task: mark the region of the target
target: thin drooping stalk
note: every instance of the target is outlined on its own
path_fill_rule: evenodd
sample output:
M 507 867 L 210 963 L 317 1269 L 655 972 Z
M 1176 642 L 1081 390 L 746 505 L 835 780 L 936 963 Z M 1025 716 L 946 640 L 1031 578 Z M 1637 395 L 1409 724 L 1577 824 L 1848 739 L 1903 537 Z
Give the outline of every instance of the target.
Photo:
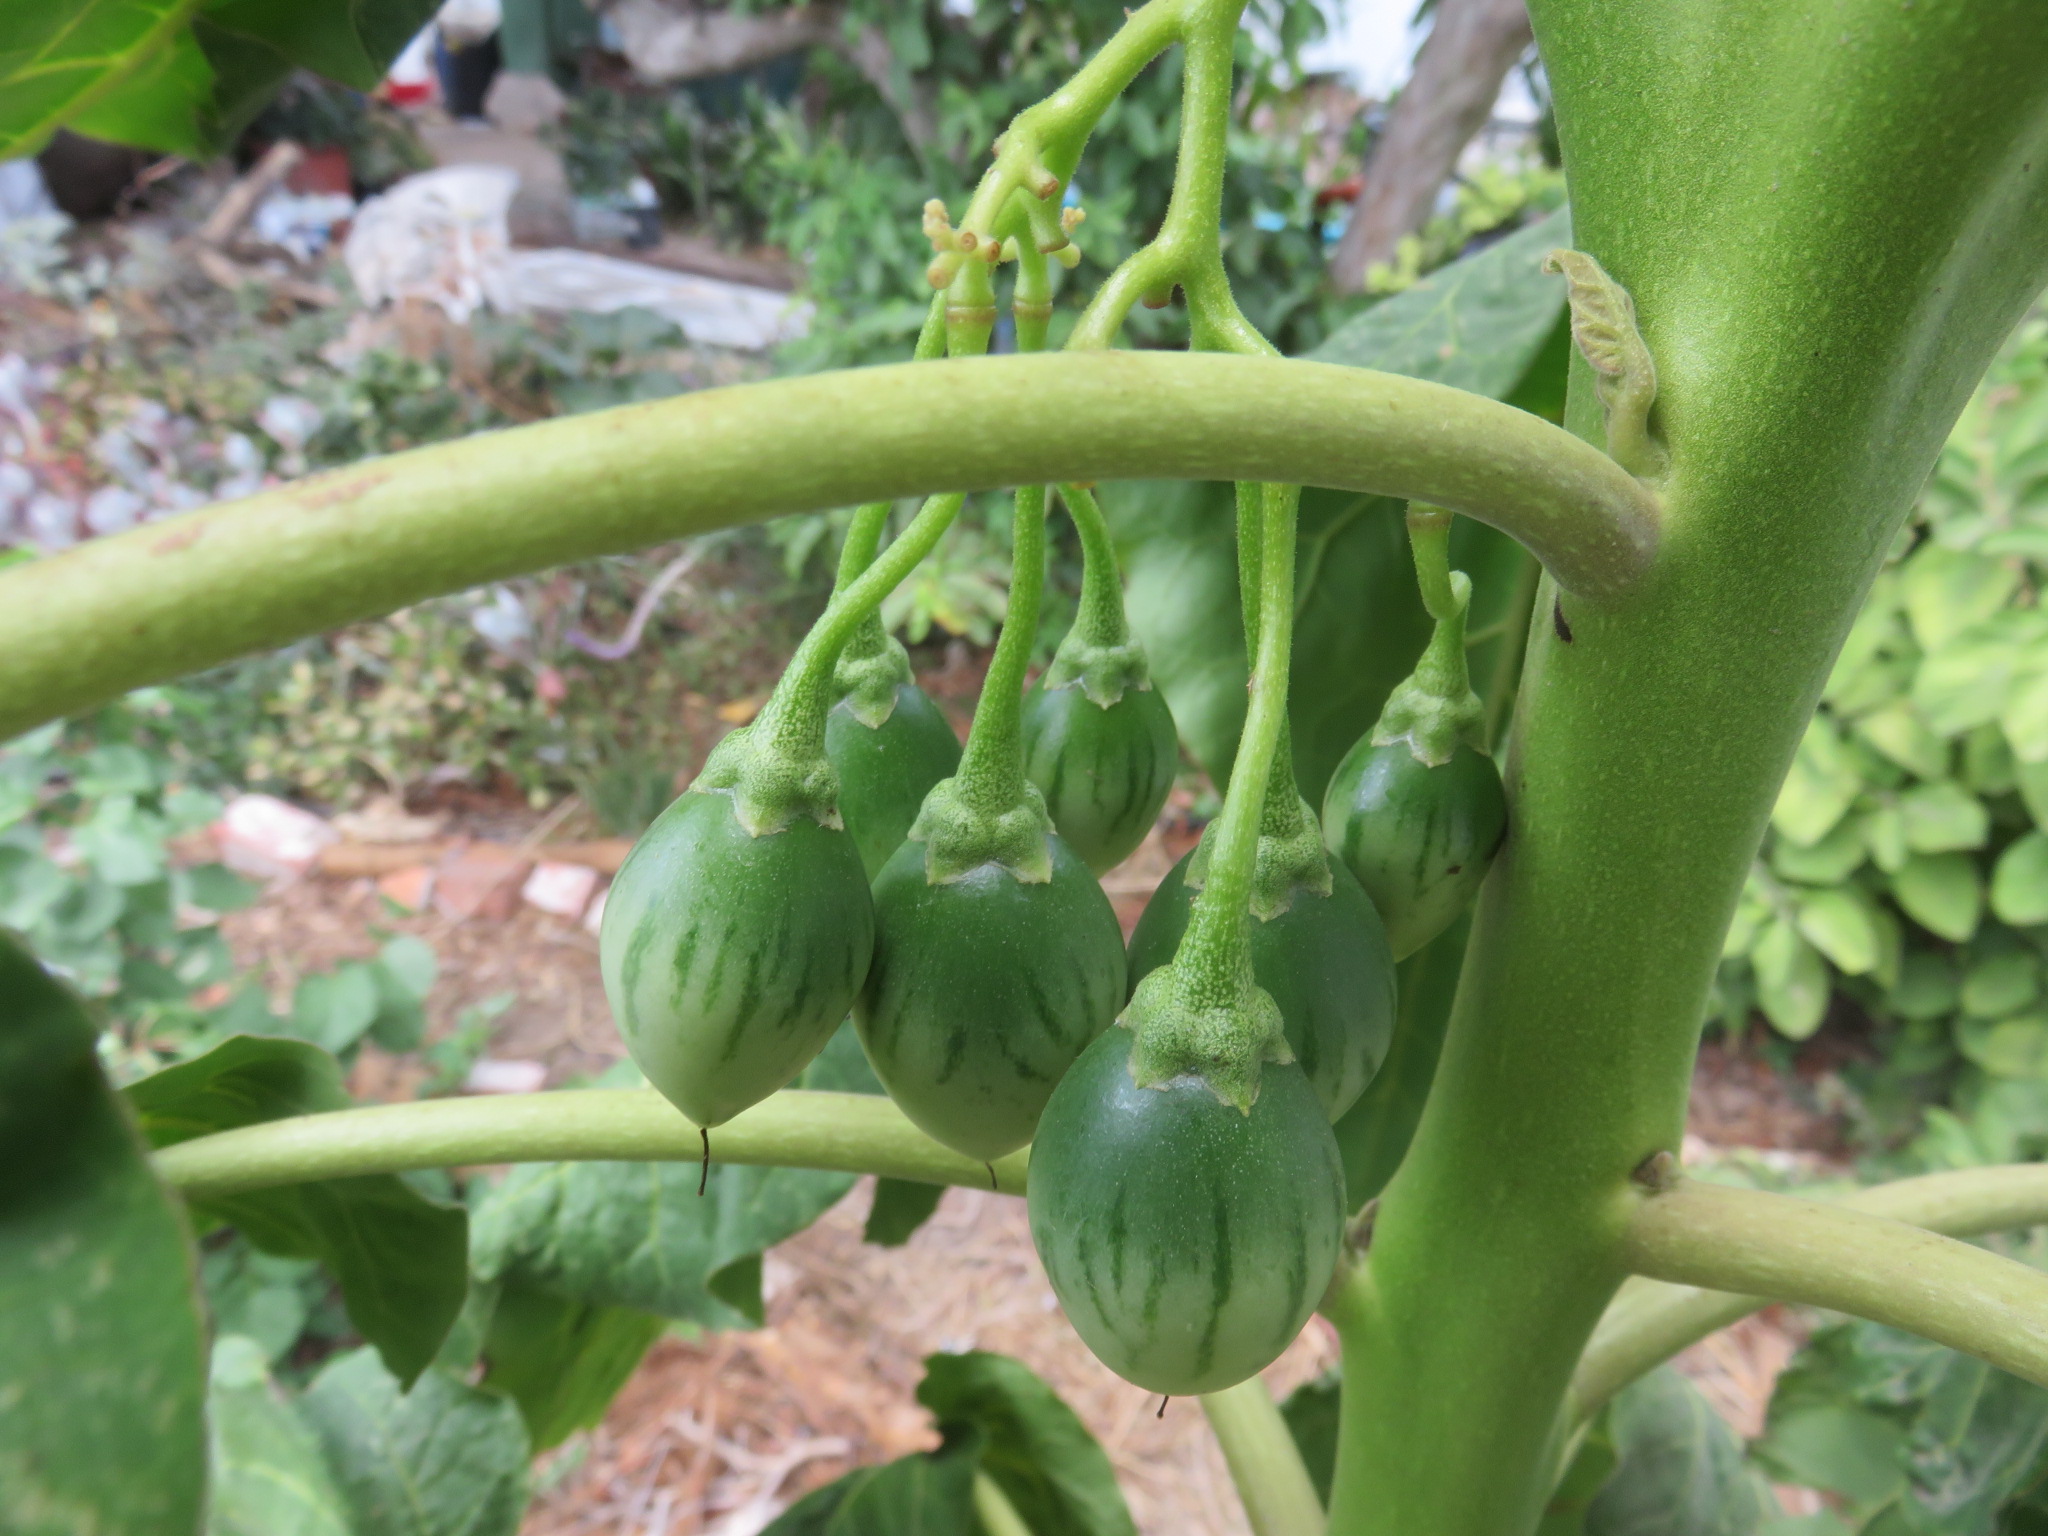
M 1068 482 L 1060 487 L 1060 495 L 1069 509 L 1084 556 L 1082 586 L 1073 630 L 1093 646 L 1105 648 L 1127 644 L 1130 632 L 1123 600 L 1120 569 L 1109 527 L 1091 488 Z
M 1253 1536 L 1323 1536 L 1324 1514 L 1293 1435 L 1262 1379 L 1254 1377 L 1220 1392 L 1204 1395 L 1200 1400 L 1242 1500 Z
M 156 1167 L 174 1189 L 194 1200 L 274 1186 L 371 1173 L 558 1160 L 698 1162 L 702 1149 L 700 1130 L 654 1090 L 558 1090 L 532 1095 L 439 1099 L 365 1107 L 267 1122 L 186 1141 L 155 1154 Z M 889 1099 L 874 1095 L 786 1089 L 721 1125 L 713 1146 L 714 1161 L 874 1174 L 923 1182 L 990 1188 L 990 1166 L 947 1149 L 918 1131 Z M 996 1188 L 1021 1195 L 1028 1153 L 1019 1152 L 994 1162 Z
M 1259 616 L 1248 713 L 1224 806 L 1215 828 L 1204 885 L 1195 898 L 1174 966 L 1188 978 L 1190 1002 L 1217 1008 L 1231 1006 L 1250 967 L 1246 925 L 1266 793 L 1286 723 L 1286 696 L 1292 637 L 1296 499 L 1293 488 L 1269 484 L 1264 490 L 1257 585 Z
M 956 780 L 963 805 L 990 818 L 1007 813 L 1025 798 L 1027 790 L 1022 742 L 1022 693 L 1037 633 L 1045 566 L 1045 486 L 1033 484 L 1016 489 L 1013 519 L 1013 566 L 1008 606 L 1003 627 L 980 694 Z

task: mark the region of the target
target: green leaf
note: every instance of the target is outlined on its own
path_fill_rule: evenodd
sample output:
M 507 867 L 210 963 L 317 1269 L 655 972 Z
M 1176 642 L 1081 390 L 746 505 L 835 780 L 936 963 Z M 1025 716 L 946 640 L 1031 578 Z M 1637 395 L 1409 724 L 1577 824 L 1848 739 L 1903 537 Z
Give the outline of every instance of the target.
M 1916 639 L 1929 652 L 1936 651 L 1952 639 L 2002 610 L 2018 589 L 2023 576 L 2014 563 L 1929 542 L 1906 561 L 1901 572 L 1903 604 Z
M 1901 697 L 1856 720 L 1854 728 L 1859 735 L 1892 761 L 1922 779 L 1939 780 L 1949 772 L 1949 745 L 1930 729 L 1910 702 Z
M 1860 818 L 1846 818 L 1815 844 L 1803 846 L 1786 839 L 1772 839 L 1771 867 L 1786 879 L 1812 885 L 1832 885 L 1843 881 L 1863 863 L 1866 850 L 1863 823 Z
M 1308 356 L 1313 359 L 1428 379 L 1498 399 L 1515 391 L 1555 328 L 1565 308 L 1565 287 L 1540 269 L 1548 252 L 1572 243 L 1568 210 L 1561 210 L 1469 257 L 1445 266 L 1341 326 Z
M 2048 923 L 2048 835 L 2034 829 L 2019 837 L 2001 853 L 1993 872 L 1990 900 L 1992 912 L 2003 922 L 2020 927 Z
M 1031 1530 L 1074 1536 L 1135 1536 L 1135 1527 L 1105 1451 L 1053 1389 L 1020 1362 L 999 1354 L 978 1351 L 930 1356 L 917 1395 L 947 1433 L 963 1423 L 981 1432 L 981 1470 L 995 1481 Z
M 34 152 L 50 133 L 98 94 L 105 94 L 182 32 L 191 0 L 7 0 L 0 7 L 0 160 Z
M 1789 923 L 1779 918 L 1767 925 L 1750 955 L 1756 973 L 1759 1005 L 1778 1033 L 1795 1040 L 1807 1039 L 1816 1031 L 1824 1018 L 1830 994 L 1830 976 L 1820 953 Z
M 1996 1020 L 1971 1017 L 1958 1018 L 1955 1025 L 1956 1044 L 1964 1055 L 1994 1077 L 2019 1080 L 2048 1079 L 2048 1012 L 2037 1011 Z
M 1908 847 L 1918 853 L 1937 853 L 1982 848 L 1989 837 L 1989 815 L 1982 803 L 1960 785 L 1950 781 L 1919 785 L 1900 793 L 1898 801 Z
M 1977 1017 L 1996 1018 L 2007 1016 L 2030 1004 L 2041 994 L 2041 971 L 2039 958 L 2030 948 L 2015 941 L 2011 935 L 1988 930 L 1965 972 L 1960 999 L 1964 1011 Z
M 1984 895 L 1980 873 L 1975 862 L 1962 852 L 1914 855 L 1891 877 L 1892 892 L 1903 910 L 1930 932 L 1954 942 L 1965 942 L 1975 933 L 1982 914 Z
M 191 1536 L 199 1530 L 203 1495 L 205 1357 L 191 1246 L 178 1211 L 150 1168 L 126 1114 L 99 1067 L 93 1029 L 78 1001 L 9 936 L 0 932 L 0 1530 L 34 1536 L 47 1532 L 105 1532 L 112 1536 Z
M 806 1496 L 765 1529 L 761 1536 L 972 1536 L 981 1529 L 973 1504 L 973 1483 L 981 1452 L 979 1432 L 964 1428 L 946 1439 L 937 1451 L 909 1456 L 881 1467 L 859 1469 Z
M 227 1335 L 215 1341 L 207 1403 L 210 1447 L 210 1495 L 206 1536 L 355 1536 L 341 1496 L 333 1481 L 316 1438 L 269 1378 L 265 1349 L 249 1338 Z
M 1844 1404 L 1804 1406 L 1783 1414 L 1773 1413 L 1767 1434 L 1755 1454 L 1780 1480 L 1836 1493 L 1862 1506 L 1876 1505 L 1904 1490 L 1906 1479 L 1902 1464 L 1909 1444 L 1907 1434 L 1895 1421 L 1864 1408 Z
M 91 136 L 202 158 L 226 146 L 294 66 L 304 67 L 364 91 L 376 87 L 389 63 L 435 12 L 434 0 L 341 0 L 315 5 L 283 0 L 0 0 L 0 159 L 33 151 L 54 128 L 66 124 Z
M 507 1394 L 517 1404 L 536 1453 L 553 1447 L 578 1430 L 596 1426 L 645 1353 L 666 1327 L 663 1318 L 625 1308 L 593 1306 L 523 1285 L 507 1285 L 497 1295 L 482 1353 L 487 1362 L 486 1387 Z
M 360 1349 L 329 1361 L 300 1400 L 301 1413 L 318 1437 L 327 1462 L 346 1502 L 355 1536 L 515 1536 L 526 1505 L 528 1443 L 518 1410 L 510 1400 L 469 1386 L 438 1368 L 427 1370 L 406 1393 L 370 1349 Z
M 2048 620 L 2035 611 L 2006 611 L 1956 638 L 1923 661 L 1912 685 L 1911 699 L 1930 728 L 1942 736 L 1954 736 L 1997 719 L 2020 683 L 2044 670 L 2036 648 L 2048 629 Z
M 355 1046 L 379 1016 L 380 1000 L 376 978 L 371 966 L 345 962 L 335 970 L 306 976 L 295 987 L 291 1012 L 286 1024 L 292 1034 L 338 1056 Z
M 281 1358 L 297 1343 L 311 1315 L 314 1289 L 323 1294 L 327 1284 L 313 1262 L 263 1254 L 244 1239 L 210 1244 L 201 1256 L 201 1282 L 217 1336 L 238 1335 L 258 1343 L 272 1362 Z
M 1959 983 L 1953 966 L 1942 956 L 1924 950 L 1906 957 L 1902 967 L 1900 979 L 1888 998 L 1891 1008 L 1903 1018 L 1920 1020 L 1944 1017 L 1956 1008 L 1959 998 Z
M 1613 1473 L 1590 1503 L 1585 1522 L 1586 1536 L 1752 1536 L 1771 1496 L 1745 1465 L 1740 1441 L 1687 1380 L 1667 1366 L 1650 1373 L 1616 1395 L 1608 1415 L 1616 1462 Z
M 1341 1400 L 1341 1378 L 1333 1372 L 1299 1386 L 1279 1407 L 1320 1501 L 1327 1505 L 1334 1475 Z
M 2048 673 L 2028 677 L 2014 687 L 1998 716 L 2001 731 L 2017 759 L 2029 763 L 2048 762 Z
M 461 1208 L 430 1200 L 397 1176 L 383 1175 L 326 1180 L 217 1198 L 197 1204 L 196 1212 L 229 1223 L 265 1252 L 320 1261 L 339 1283 L 350 1320 L 399 1376 L 409 1382 L 430 1362 L 462 1306 L 467 1287 L 467 1217 Z M 192 1060 L 147 1077 L 126 1090 L 152 1146 L 163 1147 L 216 1131 L 350 1106 L 335 1059 L 303 1041 L 239 1035 Z
M 1862 975 L 1876 969 L 1884 948 L 1875 904 L 1863 890 L 1852 885 L 1799 891 L 1796 902 L 1796 927 L 1838 970 L 1848 975 Z
M 243 910 L 254 903 L 261 893 L 261 886 L 220 864 L 212 863 L 192 867 L 183 871 L 184 899 L 194 906 L 213 913 L 222 914 Z
M 1396 1019 L 1386 1059 L 1360 1098 L 1333 1126 L 1345 1167 L 1347 1204 L 1355 1212 L 1380 1193 L 1399 1166 L 1416 1129 L 1431 1087 L 1464 959 L 1469 923 L 1462 919 L 1398 966 Z
M 945 1191 L 944 1186 L 883 1177 L 876 1180 L 873 1202 L 864 1227 L 864 1240 L 882 1247 L 901 1246 L 934 1214 Z
M 623 1307 L 722 1328 L 760 1325 L 759 1258 L 764 1250 L 804 1229 L 852 1187 L 854 1175 L 714 1164 L 698 1196 L 699 1170 L 695 1164 L 582 1162 L 518 1166 L 476 1206 L 472 1230 L 472 1264 L 479 1278 L 544 1289 L 591 1305 Z M 851 1029 L 843 1028 L 798 1082 L 807 1087 L 861 1090 L 874 1083 Z
M 1780 834 L 1797 844 L 1812 845 L 1828 834 L 1838 823 L 1862 787 L 1862 779 L 1828 719 L 1817 715 L 1810 721 L 1772 811 L 1772 824 Z

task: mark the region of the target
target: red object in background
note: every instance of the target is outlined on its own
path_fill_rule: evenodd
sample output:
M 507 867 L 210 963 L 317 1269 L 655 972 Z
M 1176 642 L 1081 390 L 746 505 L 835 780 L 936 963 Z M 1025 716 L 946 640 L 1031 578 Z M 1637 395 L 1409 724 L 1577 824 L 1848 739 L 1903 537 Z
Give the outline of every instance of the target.
M 303 195 L 316 194 L 332 194 L 353 195 L 353 181 L 348 155 L 344 148 L 337 146 L 310 149 L 286 176 L 286 186 L 291 192 Z
M 1362 176 L 1354 176 L 1324 188 L 1315 195 L 1315 207 L 1319 213 L 1330 204 L 1338 202 L 1353 203 L 1362 191 L 1364 183 Z
M 431 76 L 417 80 L 405 80 L 386 79 L 379 87 L 376 94 L 391 105 L 400 108 L 417 108 L 431 105 L 437 100 L 438 92 L 435 80 Z

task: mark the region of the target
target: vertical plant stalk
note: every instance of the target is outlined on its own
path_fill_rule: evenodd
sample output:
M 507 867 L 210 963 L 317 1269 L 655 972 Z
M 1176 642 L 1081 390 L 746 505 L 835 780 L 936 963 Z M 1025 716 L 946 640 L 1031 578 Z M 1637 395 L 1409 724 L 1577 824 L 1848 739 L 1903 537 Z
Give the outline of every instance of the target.
M 2048 35 L 2022 0 L 1986 0 L 1963 11 L 1860 9 L 1847 47 L 1835 11 L 1688 0 L 1533 0 L 1572 186 L 1575 240 L 1627 291 L 1660 387 L 1647 425 L 1670 456 L 1661 487 L 1671 536 L 1648 580 L 1629 594 L 1561 598 L 1549 581 L 1540 592 L 1506 773 L 1514 824 L 1483 890 L 1436 1080 L 1408 1155 L 1380 1199 L 1369 1255 L 1331 1298 L 1346 1370 L 1331 1535 L 1527 1536 L 1539 1519 L 1563 1442 L 1563 1401 L 1579 1352 L 1627 1268 L 1620 1254 L 1634 1168 L 1679 1144 L 1698 1028 L 1726 924 L 1788 762 L 1870 578 L 1984 363 L 2048 274 Z M 1575 358 L 1568 423 L 1590 441 L 1606 437 L 1593 374 Z
M 1220 1392 L 1204 1395 L 1200 1400 L 1242 1501 L 1253 1536 L 1322 1536 L 1325 1515 L 1293 1436 L 1262 1379 L 1254 1377 Z
M 1042 486 L 1025 486 L 1015 492 L 1013 523 L 1013 564 L 1009 600 L 1002 631 L 982 687 L 957 777 L 961 803 L 990 818 L 1011 811 L 1031 793 L 1024 771 L 1021 729 L 1023 687 L 1036 638 L 1044 579 L 1046 489 Z
M 1070 513 L 1083 553 L 1083 577 L 1074 630 L 1092 648 L 1105 649 L 1127 645 L 1131 637 L 1123 598 L 1120 566 L 1108 523 L 1091 488 L 1069 482 L 1060 486 L 1060 494 Z

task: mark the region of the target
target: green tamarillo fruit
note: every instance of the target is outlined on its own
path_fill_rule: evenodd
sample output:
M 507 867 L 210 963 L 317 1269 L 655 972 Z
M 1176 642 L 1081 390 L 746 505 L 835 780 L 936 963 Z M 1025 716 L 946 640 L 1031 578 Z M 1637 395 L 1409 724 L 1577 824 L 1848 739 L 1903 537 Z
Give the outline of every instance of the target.
M 1126 859 L 1151 829 L 1171 788 L 1179 763 L 1177 729 L 1163 695 L 1149 685 L 1127 687 L 1108 705 L 1099 704 L 1078 674 L 1062 684 L 1051 672 L 1026 696 L 1023 719 L 1026 774 L 1041 792 L 1058 833 L 1099 875 Z
M 1365 889 L 1343 864 L 1332 864 L 1327 894 L 1304 885 L 1293 886 L 1286 907 L 1269 917 L 1251 916 L 1250 937 L 1254 981 L 1278 1004 L 1287 1042 L 1332 1123 L 1345 1113 L 1370 1084 L 1387 1052 L 1396 1010 L 1396 972 L 1385 927 Z M 1188 882 L 1193 850 L 1171 869 L 1151 898 L 1132 935 L 1127 955 L 1130 986 L 1172 960 L 1188 925 L 1195 887 Z
M 1110 1025 L 1124 997 L 1125 964 L 1121 931 L 1112 907 L 1088 867 L 1057 835 L 1043 834 L 1049 849 L 1049 878 L 1023 880 L 1011 866 L 991 859 L 942 880 L 928 878 L 926 843 L 908 840 L 890 859 L 874 884 L 876 927 L 874 962 L 855 1009 L 855 1025 L 877 1077 L 909 1118 L 933 1138 L 967 1156 L 991 1162 L 1031 1141 L 1044 1104 L 1077 1056 Z
M 800 814 L 776 830 L 753 836 L 740 824 L 731 792 L 692 790 L 679 797 L 638 840 L 607 895 L 600 936 L 601 973 L 614 1016 L 633 1059 L 651 1083 L 699 1127 L 715 1127 L 788 1083 L 820 1051 L 844 1017 L 868 972 L 874 940 L 874 911 L 859 853 L 849 833 Z
M 1326 791 L 1323 815 L 1325 845 L 1355 877 L 1381 914 L 1395 959 L 1407 958 L 1445 930 L 1470 905 L 1507 833 L 1508 802 L 1493 758 L 1461 740 L 1440 764 L 1421 761 L 1406 738 L 1380 742 L 1369 735 L 1357 742 L 1338 767 Z
M 1137 1086 L 1130 1067 L 1133 1031 L 1120 1025 L 1098 1039 L 1066 1075 L 1046 1106 L 1033 1147 L 1027 1209 L 1035 1245 L 1067 1316 L 1098 1359 L 1128 1381 L 1171 1397 L 1213 1392 L 1247 1379 L 1272 1362 L 1297 1335 L 1328 1286 L 1340 1248 L 1345 1211 L 1342 1161 L 1321 1102 L 1302 1070 L 1290 1063 L 1266 1062 L 1248 1112 L 1227 1103 L 1202 1076 L 1188 1072 L 1147 1088 Z
M 847 831 L 852 836 L 868 877 L 872 879 L 904 841 L 930 788 L 956 771 L 962 750 L 952 725 L 931 698 L 913 682 L 898 682 L 885 717 L 875 724 L 865 717 L 856 698 L 842 699 L 826 716 L 825 753 L 839 777 L 839 808 Z

